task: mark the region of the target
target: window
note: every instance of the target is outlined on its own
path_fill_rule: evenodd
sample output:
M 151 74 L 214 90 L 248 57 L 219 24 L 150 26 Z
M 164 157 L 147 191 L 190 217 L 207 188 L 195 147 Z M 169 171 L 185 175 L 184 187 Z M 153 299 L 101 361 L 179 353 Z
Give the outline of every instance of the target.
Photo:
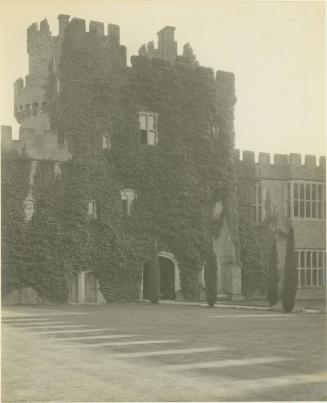
M 211 131 L 212 137 L 214 140 L 218 140 L 219 138 L 219 126 L 218 124 L 214 124 L 213 126 L 212 124 Z
M 106 150 L 110 150 L 111 148 L 111 146 L 109 134 L 103 134 L 102 141 L 102 149 Z
M 222 202 L 221 201 L 217 201 L 214 206 L 213 209 L 213 217 L 214 219 L 218 219 L 220 216 L 222 212 L 223 208 Z
M 88 216 L 91 218 L 97 218 L 97 210 L 96 201 L 94 200 L 89 200 L 88 205 Z
M 291 184 L 287 185 L 287 193 L 288 216 L 290 217 L 292 212 L 294 218 L 312 218 L 323 219 L 326 217 L 325 198 L 325 184 L 318 183 L 302 182 L 297 182 L 292 184 L 293 196 L 291 193 Z
M 139 143 L 142 145 L 155 145 L 158 143 L 157 120 L 157 114 L 148 112 L 140 112 L 139 115 L 139 129 L 140 127 Z
M 296 253 L 298 272 L 298 288 L 314 287 L 312 288 L 324 287 L 326 284 L 326 250 L 297 250 Z
M 30 222 L 34 214 L 34 200 L 30 199 L 26 199 L 23 203 L 24 212 L 24 216 L 25 222 Z
M 125 189 L 120 192 L 121 194 L 122 205 L 123 215 L 125 217 L 130 216 L 132 211 L 132 206 L 133 202 L 136 197 L 135 191 L 131 189 Z
M 263 222 L 263 190 L 262 185 L 260 182 L 256 182 L 258 183 L 255 183 L 255 190 L 254 197 L 253 210 L 254 222 L 259 224 Z

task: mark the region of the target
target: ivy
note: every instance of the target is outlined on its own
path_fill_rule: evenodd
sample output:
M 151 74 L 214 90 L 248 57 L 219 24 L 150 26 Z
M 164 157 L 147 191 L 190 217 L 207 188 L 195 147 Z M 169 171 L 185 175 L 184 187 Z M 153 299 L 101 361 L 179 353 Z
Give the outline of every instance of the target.
M 131 301 L 139 299 L 143 266 L 150 257 L 152 241 L 158 242 L 158 250 L 170 251 L 178 261 L 182 291 L 185 299 L 196 299 L 198 274 L 212 245 L 212 235 L 218 236 L 222 222 L 213 221 L 212 208 L 218 200 L 222 201 L 226 217 L 232 224 L 233 241 L 237 242 L 237 217 L 235 199 L 235 175 L 233 155 L 234 137 L 233 125 L 234 85 L 227 73 L 215 78 L 211 69 L 179 62 L 174 66 L 165 60 L 138 56 L 132 58 L 132 69 L 113 60 L 96 35 L 81 35 L 71 23 L 66 30 L 60 65 L 61 92 L 57 95 L 52 74 L 47 91 L 51 129 L 64 135 L 73 158 L 63 166 L 60 180 L 55 180 L 47 162 L 40 164 L 36 178 L 37 210 L 33 223 L 24 224 L 17 214 L 26 194 L 26 175 L 21 177 L 21 194 L 6 189 L 7 200 L 15 200 L 16 218 L 15 236 L 26 229 L 29 234 L 22 244 L 14 243 L 13 249 L 22 247 L 21 258 L 29 268 L 28 280 L 19 275 L 20 284 L 31 284 L 47 299 L 67 300 L 69 276 L 82 270 L 94 270 L 100 281 L 101 290 L 107 301 L 127 300 Z M 141 110 L 158 113 L 159 144 L 155 146 L 141 146 L 138 141 L 139 129 L 138 114 Z M 137 195 L 131 216 L 124 217 L 119 192 L 125 188 L 134 189 Z M 95 200 L 97 205 L 97 219 L 87 217 L 88 200 Z M 111 150 L 102 150 L 102 137 L 105 132 L 110 136 Z M 215 139 L 212 134 L 212 125 L 219 127 L 219 135 Z M 5 233 L 4 241 L 6 249 L 11 237 Z
M 255 164 L 245 161 L 237 161 L 238 192 L 239 231 L 240 243 L 240 258 L 242 269 L 242 294 L 247 297 L 257 295 L 265 295 L 267 290 L 269 256 L 273 240 L 273 236 L 275 220 L 271 210 L 269 192 L 266 196 L 265 215 L 265 221 L 258 224 L 254 223 L 253 211 L 255 184 Z

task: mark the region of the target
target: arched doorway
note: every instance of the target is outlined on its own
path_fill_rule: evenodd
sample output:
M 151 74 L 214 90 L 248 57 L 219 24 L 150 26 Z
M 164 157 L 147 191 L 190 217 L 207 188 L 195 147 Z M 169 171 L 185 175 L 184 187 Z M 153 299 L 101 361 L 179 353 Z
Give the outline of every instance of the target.
M 175 299 L 175 268 L 174 264 L 170 259 L 160 256 L 159 257 L 160 279 L 160 299 Z
M 160 252 L 158 256 L 160 275 L 160 299 L 175 299 L 176 293 L 179 289 L 179 278 L 177 268 L 177 263 L 174 257 L 170 253 L 166 252 Z M 149 299 L 149 291 L 150 286 L 149 281 L 149 266 L 150 264 L 148 260 L 144 265 L 143 273 L 142 290 L 142 295 L 143 299 Z

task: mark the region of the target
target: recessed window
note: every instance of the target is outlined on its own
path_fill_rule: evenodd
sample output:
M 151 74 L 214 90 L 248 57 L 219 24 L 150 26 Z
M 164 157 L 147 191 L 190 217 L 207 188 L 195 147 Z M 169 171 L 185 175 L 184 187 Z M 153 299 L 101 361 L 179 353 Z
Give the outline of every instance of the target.
M 130 216 L 132 211 L 132 207 L 133 203 L 136 198 L 136 194 L 134 190 L 130 189 L 125 189 L 120 192 L 121 193 L 121 197 L 123 214 L 124 217 Z
M 325 200 L 325 185 L 320 183 L 300 182 L 295 182 L 287 185 L 287 194 L 288 216 L 291 217 L 292 212 L 294 218 L 310 218 L 323 219 L 326 217 Z
M 97 210 L 96 201 L 94 200 L 89 200 L 88 203 L 88 216 L 91 218 L 97 218 Z
M 219 136 L 219 125 L 217 124 L 213 124 L 215 125 L 212 125 L 211 129 L 211 133 L 212 137 L 214 140 L 218 140 Z
M 255 182 L 255 187 L 253 209 L 254 222 L 258 224 L 262 223 L 263 221 L 263 188 L 261 183 L 257 182 L 256 184 Z
M 140 112 L 139 115 L 139 130 L 140 128 L 139 143 L 142 145 L 155 145 L 158 143 L 157 120 L 157 115 L 156 113 L 148 112 Z
M 223 208 L 222 202 L 221 201 L 217 201 L 214 206 L 213 209 L 213 217 L 214 219 L 218 219 L 220 216 L 222 212 Z
M 24 218 L 26 223 L 27 222 L 31 221 L 32 217 L 33 217 L 35 208 L 34 207 L 34 200 L 30 199 L 28 199 L 23 202 L 24 214 Z
M 103 134 L 102 141 L 102 149 L 106 150 L 110 150 L 111 148 L 111 146 L 109 134 Z
M 296 251 L 298 274 L 298 287 L 303 288 L 308 288 L 306 287 L 315 288 L 324 287 L 326 284 L 326 250 L 311 250 L 307 251 L 301 250 Z

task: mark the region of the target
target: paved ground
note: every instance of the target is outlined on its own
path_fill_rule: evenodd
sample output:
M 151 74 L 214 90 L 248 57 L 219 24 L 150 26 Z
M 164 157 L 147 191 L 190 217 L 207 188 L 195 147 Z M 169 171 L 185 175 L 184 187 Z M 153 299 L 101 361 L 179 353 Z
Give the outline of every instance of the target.
M 240 305 L 264 307 L 270 308 L 275 311 L 283 311 L 282 305 L 281 301 L 278 301 L 277 305 L 271 308 L 267 300 L 263 299 L 245 299 L 247 300 L 240 301 L 234 302 L 236 301 L 220 301 L 216 304 L 223 305 Z M 295 303 L 294 311 L 312 310 L 317 310 L 322 312 L 326 312 L 326 300 L 318 299 L 320 300 L 296 300 L 296 305 Z
M 39 402 L 54 401 L 58 402 L 149 401 L 263 401 L 327 400 L 327 370 L 325 334 L 326 315 L 305 313 L 284 314 L 276 312 L 219 308 L 211 309 L 199 306 L 171 305 L 140 304 L 85 306 L 58 305 L 39 307 L 4 307 L 2 315 L 2 402 Z

